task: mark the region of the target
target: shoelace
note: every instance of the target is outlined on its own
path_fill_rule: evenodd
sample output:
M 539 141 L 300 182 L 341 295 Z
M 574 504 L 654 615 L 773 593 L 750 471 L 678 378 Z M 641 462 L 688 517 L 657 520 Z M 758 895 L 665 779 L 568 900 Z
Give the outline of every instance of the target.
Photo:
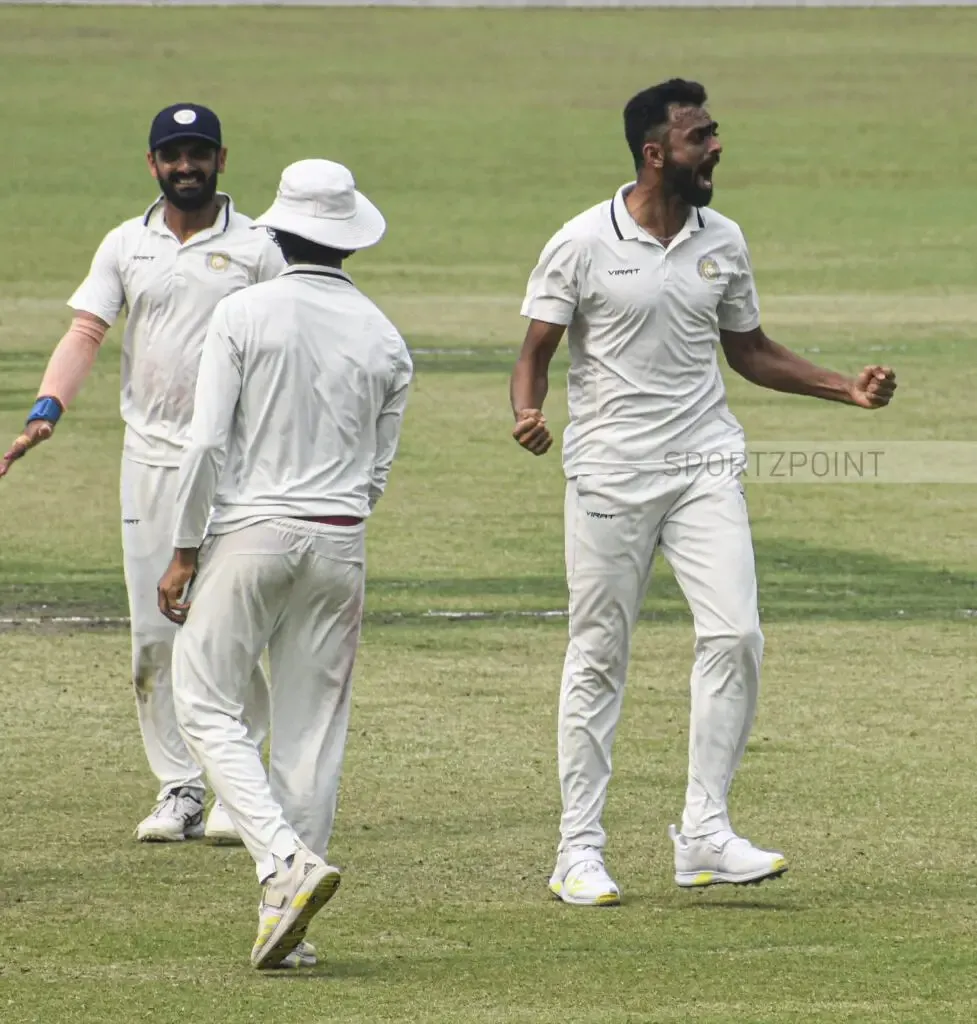
M 192 799 L 194 803 L 198 802 L 188 795 L 187 791 L 178 789 L 169 791 L 162 801 L 159 801 L 154 809 L 154 814 L 158 814 L 164 810 L 168 805 L 172 804 L 174 814 L 181 814 L 185 817 L 191 817 L 193 812 L 180 806 L 181 803 Z
M 157 803 L 154 809 L 154 814 L 158 814 L 164 810 L 168 805 L 172 804 L 175 812 L 176 806 L 176 802 L 178 798 L 178 791 L 170 791 L 163 799 Z
M 598 860 L 589 860 L 575 866 L 569 870 L 574 871 L 579 875 L 593 873 L 604 873 L 605 869 L 603 863 Z

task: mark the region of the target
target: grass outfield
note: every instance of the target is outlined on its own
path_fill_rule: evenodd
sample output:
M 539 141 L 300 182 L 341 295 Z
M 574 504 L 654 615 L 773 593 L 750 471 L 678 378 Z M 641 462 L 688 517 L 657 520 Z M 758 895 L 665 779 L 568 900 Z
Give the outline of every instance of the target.
M 64 305 L 104 233 L 153 199 L 142 157 L 150 116 L 167 102 L 199 98 L 221 113 L 231 154 L 224 185 L 252 215 L 268 205 L 284 164 L 314 154 L 345 161 L 391 222 L 386 242 L 348 264 L 357 281 L 400 325 L 416 353 L 417 374 L 399 463 L 371 530 L 368 618 L 333 859 L 347 870 L 343 890 L 312 928 L 326 963 L 305 977 L 259 977 L 247 966 L 257 892 L 243 851 L 138 847 L 129 836 L 153 796 L 131 705 L 124 632 L 0 629 L 0 922 L 0 1018 L 3 1024 L 296 1021 L 606 1022 L 739 1020 L 749 1024 L 858 1021 L 939 1024 L 977 1017 L 973 795 L 977 573 L 973 486 L 750 486 L 768 652 L 759 721 L 733 799 L 740 830 L 787 853 L 793 869 L 783 882 L 743 892 L 680 893 L 671 884 L 666 826 L 681 812 L 691 624 L 664 565 L 639 634 L 608 812 L 609 864 L 626 895 L 619 911 L 574 912 L 545 898 L 559 811 L 554 762 L 555 704 L 566 622 L 503 615 L 563 608 L 560 463 L 523 456 L 510 440 L 505 380 L 521 336 L 520 291 L 543 242 L 566 217 L 612 193 L 630 174 L 619 111 L 634 90 L 675 73 L 705 80 L 726 148 L 715 205 L 742 222 L 751 244 L 766 325 L 775 337 L 842 371 L 878 360 L 895 365 L 901 384 L 894 406 L 880 415 L 766 393 L 730 378 L 730 402 L 752 438 L 836 442 L 972 440 L 977 434 L 974 261 L 977 244 L 977 136 L 970 130 L 977 10 L 557 12 L 0 8 L 0 92 L 5 102 L 4 258 L 0 262 L 0 441 L 16 434 L 67 314 Z M 125 614 L 117 513 L 119 331 L 112 332 L 93 379 L 52 442 L 0 482 L 0 617 Z M 483 611 L 484 622 L 431 620 L 429 611 Z M 548 412 L 560 424 L 565 394 L 557 372 Z

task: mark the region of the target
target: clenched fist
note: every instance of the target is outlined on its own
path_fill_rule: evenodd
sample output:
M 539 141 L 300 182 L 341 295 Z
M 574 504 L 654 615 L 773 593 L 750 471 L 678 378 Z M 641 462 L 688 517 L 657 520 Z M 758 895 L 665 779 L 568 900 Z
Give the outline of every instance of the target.
M 892 398 L 897 385 L 894 371 L 888 367 L 876 366 L 870 366 L 862 370 L 853 383 L 851 391 L 852 402 L 862 408 L 873 409 L 882 408 L 888 404 Z
M 516 415 L 516 424 L 512 435 L 520 445 L 535 455 L 543 455 L 552 446 L 553 438 L 546 425 L 546 420 L 541 410 L 537 409 L 521 409 Z

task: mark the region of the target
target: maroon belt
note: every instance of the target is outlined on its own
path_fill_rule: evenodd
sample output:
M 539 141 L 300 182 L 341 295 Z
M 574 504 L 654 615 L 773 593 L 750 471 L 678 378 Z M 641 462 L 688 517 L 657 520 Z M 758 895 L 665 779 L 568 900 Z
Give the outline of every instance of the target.
M 312 522 L 320 524 L 347 527 L 357 526 L 363 522 L 362 518 L 351 516 L 339 515 L 337 516 L 306 516 L 292 517 L 303 521 Z

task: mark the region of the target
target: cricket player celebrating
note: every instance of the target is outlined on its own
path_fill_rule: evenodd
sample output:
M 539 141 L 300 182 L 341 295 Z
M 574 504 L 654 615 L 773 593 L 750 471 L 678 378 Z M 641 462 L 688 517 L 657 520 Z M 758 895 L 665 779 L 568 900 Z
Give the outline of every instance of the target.
M 159 586 L 160 610 L 182 626 L 174 650 L 174 698 L 182 734 L 209 776 L 255 862 L 263 893 L 251 963 L 262 969 L 278 966 L 303 940 L 310 920 L 340 885 L 340 872 L 325 862 L 334 819 L 350 709 L 351 681 L 364 605 L 365 523 L 383 492 L 397 446 L 413 366 L 399 332 L 340 268 L 346 256 L 378 243 L 385 231 L 384 217 L 359 191 L 346 167 L 324 160 L 303 160 L 284 169 L 276 200 L 254 226 L 269 228 L 290 266 L 278 279 L 237 293 L 218 304 L 204 344 L 188 446 L 180 469 L 173 560 Z M 246 683 L 266 646 L 270 657 L 271 721 L 270 780 L 244 722 L 249 700 Z
M 655 550 L 660 545 L 693 612 L 696 640 L 692 675 L 688 786 L 680 833 L 672 825 L 676 884 L 686 887 L 759 882 L 787 871 L 784 855 L 757 848 L 732 830 L 726 797 L 747 743 L 757 704 L 762 648 L 753 547 L 740 473 L 746 457 L 743 430 L 728 409 L 716 351 L 720 344 L 731 368 L 759 386 L 875 409 L 887 405 L 895 390 L 895 375 L 886 367 L 869 366 L 853 380 L 813 365 L 768 338 L 760 325 L 758 301 L 746 243 L 738 225 L 708 208 L 722 148 L 701 84 L 673 79 L 635 95 L 624 111 L 625 133 L 637 170 L 637 180 L 566 224 L 546 245 L 530 278 L 522 313 L 531 321 L 510 384 L 517 442 L 537 456 L 553 443 L 542 412 L 550 361 L 566 331 L 570 348 L 568 391 L 570 422 L 564 438 L 566 555 L 570 622 L 559 709 L 558 761 L 562 798 L 561 840 L 549 888 L 556 897 L 575 905 L 614 905 L 620 892 L 604 866 L 602 817 L 611 771 L 612 744 L 621 709 L 632 634 L 648 584 Z M 728 472 L 703 471 L 703 457 L 719 453 Z
M 279 251 L 264 232 L 251 231 L 251 220 L 235 211 L 230 197 L 216 190 L 226 159 L 218 116 L 203 106 L 186 102 L 165 108 L 151 123 L 147 161 L 162 194 L 143 215 L 125 222 L 108 233 L 95 254 L 88 277 L 67 302 L 75 313 L 70 328 L 52 355 L 25 429 L 0 463 L 0 477 L 31 448 L 49 437 L 91 370 L 105 334 L 124 307 L 127 312 L 121 363 L 121 412 L 126 425 L 121 477 L 124 566 L 131 618 L 132 672 L 140 727 L 149 764 L 159 783 L 156 807 L 135 831 L 141 841 L 175 841 L 207 835 L 217 840 L 236 841 L 232 824 L 218 802 L 204 826 L 204 780 L 179 733 L 171 693 L 171 653 L 175 627 L 159 614 L 155 586 L 171 554 L 178 464 L 188 436 L 198 363 L 209 319 L 220 298 L 276 275 L 285 267 Z M 255 726 L 267 717 L 265 680 L 260 672 L 255 674 Z

